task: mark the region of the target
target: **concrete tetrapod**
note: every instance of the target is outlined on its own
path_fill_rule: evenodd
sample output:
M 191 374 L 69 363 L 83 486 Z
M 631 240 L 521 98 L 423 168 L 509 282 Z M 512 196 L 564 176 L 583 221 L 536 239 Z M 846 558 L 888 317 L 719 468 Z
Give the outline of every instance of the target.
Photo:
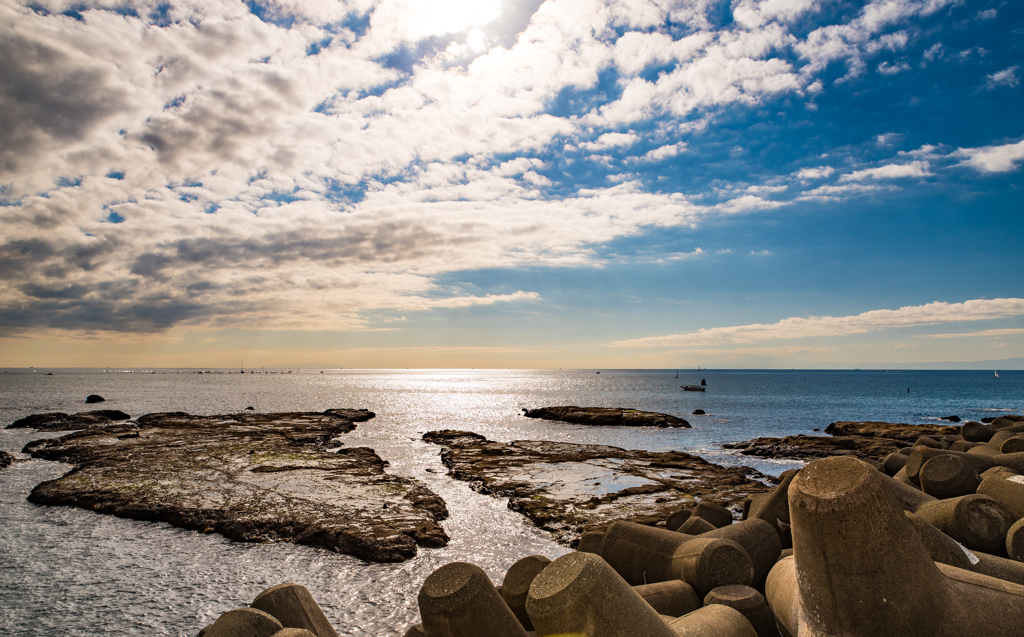
M 997 473 L 986 478 L 977 489 L 977 493 L 993 498 L 998 501 L 1010 511 L 1017 519 L 1024 518 L 1024 476 L 1004 473 Z
M 792 546 L 790 523 L 790 515 L 788 501 L 788 492 L 791 482 L 799 470 L 788 470 L 780 474 L 780 482 L 770 496 L 759 501 L 753 501 L 747 515 L 747 519 L 754 518 L 761 519 L 772 525 L 776 530 L 782 542 L 783 548 L 788 548 Z
M 1006 548 L 1009 558 L 1020 562 L 1024 562 L 1024 517 L 1013 524 L 1007 533 L 1006 542 Z
M 794 557 L 781 559 L 769 575 L 766 590 L 769 603 L 784 631 L 795 637 L 823 637 L 831 634 L 846 637 L 960 637 L 999 637 L 1024 633 L 1024 587 L 934 562 L 906 517 L 881 481 L 881 474 L 862 461 L 848 457 L 834 457 L 813 462 L 802 469 L 790 488 L 790 500 L 794 542 Z
M 632 587 L 655 611 L 664 616 L 679 617 L 699 609 L 702 605 L 701 601 L 692 587 L 688 584 L 680 580 L 673 580 Z
M 752 580 L 752 586 L 762 590 L 764 582 L 771 569 L 778 560 L 782 549 L 782 543 L 774 527 L 760 518 L 753 518 L 735 523 L 707 533 L 700 537 L 731 540 L 742 546 L 749 556 L 754 569 L 754 574 Z
M 631 637 L 637 635 L 648 637 L 677 637 L 676 633 L 663 621 L 661 617 L 611 566 L 598 556 L 587 553 L 573 552 L 560 557 L 547 566 L 533 581 L 526 604 L 526 608 L 538 636 L 559 635 L 585 635 L 589 637 Z
M 715 527 L 720 528 L 733 523 L 734 519 L 732 513 L 725 507 L 709 502 L 702 501 L 694 507 L 692 514 L 705 520 Z
M 428 637 L 478 637 L 485 634 L 491 637 L 526 637 L 526 631 L 495 588 L 483 570 L 469 563 L 453 562 L 439 568 L 426 578 L 418 595 L 418 601 L 424 633 Z
M 717 527 L 701 517 L 694 514 L 684 522 L 675 530 L 679 533 L 695 536 L 717 529 Z
M 918 516 L 970 549 L 988 552 L 1001 552 L 1005 545 L 1005 537 L 1010 527 L 1016 520 L 1012 513 L 996 500 L 985 495 L 972 494 L 954 498 L 950 498 L 922 505 L 916 512 Z
M 287 627 L 273 634 L 272 637 L 318 637 L 314 634 L 307 630 L 298 628 L 289 628 Z
M 673 630 L 678 637 L 757 637 L 758 635 L 754 628 L 742 613 L 731 607 L 719 604 L 714 604 L 702 608 L 689 614 L 668 622 L 668 626 Z
M 944 454 L 930 459 L 922 466 L 918 478 L 923 492 L 936 498 L 941 499 L 961 496 L 975 493 L 982 480 L 976 470 L 964 459 L 955 455 Z
M 267 613 L 253 608 L 241 608 L 228 611 L 220 616 L 214 623 L 205 629 L 203 633 L 204 637 L 271 637 L 284 628 L 279 621 Z
M 750 623 L 755 630 L 758 637 L 778 637 L 779 633 L 775 619 L 763 595 L 749 586 L 729 585 L 714 589 L 705 597 L 704 602 L 705 606 L 716 604 L 727 606 L 738 610 Z
M 701 597 L 713 588 L 727 584 L 750 584 L 753 576 L 753 567 L 750 556 L 739 544 L 733 541 L 702 536 L 694 537 L 679 533 L 629 522 L 617 522 L 607 527 L 600 556 L 631 585 L 638 585 L 680 579 L 691 585 Z
M 284 583 L 269 588 L 259 594 L 252 603 L 251 607 L 265 612 L 276 618 L 286 628 L 298 628 L 307 630 L 317 637 L 339 637 L 322 611 L 306 588 L 295 583 Z
M 503 580 L 500 593 L 506 603 L 526 630 L 533 630 L 532 624 L 526 611 L 525 606 L 530 586 L 537 575 L 552 562 L 548 557 L 534 555 L 520 559 L 509 568 Z

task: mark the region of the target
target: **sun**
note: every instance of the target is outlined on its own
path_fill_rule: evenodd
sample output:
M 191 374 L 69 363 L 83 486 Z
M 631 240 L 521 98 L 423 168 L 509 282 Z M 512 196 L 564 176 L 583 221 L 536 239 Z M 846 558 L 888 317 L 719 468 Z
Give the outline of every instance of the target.
M 419 23 L 416 30 L 433 35 L 440 35 L 448 33 L 459 33 L 475 27 L 480 27 L 489 23 L 501 16 L 501 0 L 406 0 L 409 7 L 417 14 L 416 18 Z

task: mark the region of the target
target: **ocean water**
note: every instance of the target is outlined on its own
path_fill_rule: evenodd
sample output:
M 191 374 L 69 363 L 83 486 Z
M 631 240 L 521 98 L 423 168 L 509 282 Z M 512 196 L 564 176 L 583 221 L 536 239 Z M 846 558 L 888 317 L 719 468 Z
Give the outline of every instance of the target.
M 319 411 L 337 407 L 368 408 L 378 415 L 345 437 L 346 446 L 369 446 L 390 463 L 389 472 L 419 479 L 445 499 L 452 516 L 444 524 L 452 542 L 443 549 L 421 549 L 417 558 L 401 564 L 379 565 L 318 549 L 284 544 L 242 544 L 161 524 L 121 519 L 67 507 L 37 507 L 24 500 L 33 487 L 70 469 L 67 465 L 31 459 L 0 472 L 0 634 L 88 636 L 102 634 L 192 636 L 226 610 L 248 604 L 262 589 L 288 580 L 308 587 L 341 635 L 399 635 L 417 619 L 416 596 L 423 579 L 436 568 L 453 560 L 479 564 L 497 583 L 515 560 L 535 553 L 553 558 L 567 551 L 508 508 L 504 500 L 475 493 L 463 483 L 447 478 L 436 447 L 420 440 L 424 432 L 440 429 L 466 429 L 503 442 L 520 439 L 606 444 L 630 449 L 683 450 L 722 464 L 743 464 L 773 475 L 800 463 L 757 459 L 722 449 L 720 444 L 763 436 L 811 434 L 838 419 L 925 423 L 956 414 L 965 420 L 1024 410 L 1024 371 L 929 371 L 822 371 L 680 370 L 678 379 L 674 370 L 328 370 L 268 370 L 267 374 L 195 373 L 191 370 L 46 370 L 0 370 L 0 428 L 32 412 L 120 409 L 135 416 L 158 411 L 184 411 L 196 414 L 232 413 L 251 406 L 260 411 Z M 566 404 L 629 407 L 686 417 L 693 429 L 613 428 L 579 426 L 524 418 L 521 409 Z M 56 435 L 0 429 L 0 449 L 17 454 L 29 440 Z M 708 383 L 706 393 L 682 392 L 679 386 L 703 380 Z M 101 405 L 84 405 L 85 396 L 96 393 L 107 398 Z M 691 416 L 694 409 L 705 409 L 707 416 Z

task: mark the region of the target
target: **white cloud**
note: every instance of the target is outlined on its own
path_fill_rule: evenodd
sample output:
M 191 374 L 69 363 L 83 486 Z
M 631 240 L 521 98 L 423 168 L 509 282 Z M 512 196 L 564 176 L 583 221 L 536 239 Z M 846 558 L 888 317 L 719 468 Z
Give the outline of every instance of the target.
M 800 170 L 795 174 L 796 178 L 805 181 L 826 178 L 832 175 L 836 170 L 830 166 L 820 166 L 822 167 L 810 168 L 805 168 Z
M 1016 169 L 1018 163 L 1024 159 L 1024 140 L 1016 143 L 994 146 L 988 146 L 976 148 L 961 148 L 954 152 L 953 156 L 962 157 L 961 165 L 966 165 L 984 173 L 1008 172 Z
M 1024 316 L 1024 298 L 988 299 L 971 300 L 960 303 L 935 302 L 924 305 L 903 307 L 897 310 L 873 310 L 858 315 L 839 317 L 798 317 L 788 318 L 773 324 L 756 324 L 702 329 L 692 333 L 617 341 L 609 344 L 616 347 L 672 347 L 688 345 L 705 345 L 711 343 L 747 343 L 817 337 L 833 337 L 867 333 L 873 331 Z
M 589 151 L 597 151 L 612 148 L 631 146 L 639 139 L 639 136 L 633 133 L 623 133 L 611 132 L 603 134 L 593 142 L 585 142 L 578 145 L 582 148 Z
M 677 143 L 664 145 L 647 152 L 640 159 L 643 161 L 651 161 L 649 162 L 660 161 L 675 156 L 687 150 L 687 145 L 684 141 Z
M 882 62 L 878 65 L 877 72 L 883 75 L 894 75 L 905 71 L 909 71 L 910 67 L 908 63 L 904 61 L 899 61 L 895 63 Z
M 986 76 L 986 88 L 990 90 L 1003 86 L 1016 87 L 1020 82 L 1016 75 L 1016 71 L 1020 68 L 1016 65 Z
M 928 162 L 922 161 L 914 161 L 904 164 L 890 164 L 845 174 L 840 177 L 840 182 L 855 181 L 862 181 L 868 179 L 891 179 L 932 176 Z
M 929 338 L 957 338 L 980 337 L 995 337 L 1024 335 L 1024 328 L 1007 328 L 1005 329 L 992 329 L 973 332 L 917 335 L 920 337 Z

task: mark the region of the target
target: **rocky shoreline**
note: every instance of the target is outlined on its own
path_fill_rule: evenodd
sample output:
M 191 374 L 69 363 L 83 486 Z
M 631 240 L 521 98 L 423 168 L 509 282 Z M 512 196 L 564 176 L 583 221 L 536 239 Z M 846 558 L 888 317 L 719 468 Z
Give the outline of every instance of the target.
M 935 425 L 929 424 L 917 425 L 902 423 L 840 421 L 830 424 L 824 431 L 832 437 L 800 435 L 781 438 L 761 437 L 749 441 L 722 444 L 722 448 L 739 450 L 742 455 L 781 459 L 791 459 L 807 461 L 834 456 L 850 456 L 865 460 L 880 461 L 890 454 L 923 436 L 956 437 L 962 429 L 958 426 Z
M 109 425 L 119 421 L 125 421 L 131 418 L 130 414 L 117 410 L 96 410 L 87 412 L 81 412 L 71 415 L 60 412 L 34 414 L 18 420 L 9 425 L 6 429 L 30 428 L 39 431 L 73 431 Z
M 658 524 L 686 503 L 708 502 L 730 508 L 738 517 L 745 497 L 771 489 L 766 482 L 773 479 L 749 468 L 720 466 L 683 452 L 653 452 L 628 450 L 607 446 L 538 441 L 494 442 L 472 432 L 444 430 L 426 433 L 422 439 L 442 446 L 441 459 L 452 478 L 467 481 L 475 491 L 509 499 L 508 507 L 526 516 L 537 526 L 551 533 L 558 542 L 574 547 L 585 528 L 597 528 L 617 520 L 628 520 L 645 524 Z
M 446 546 L 449 538 L 439 523 L 449 515 L 442 499 L 418 481 L 385 473 L 385 463 L 371 448 L 331 448 L 341 444 L 338 438 L 374 416 L 371 411 L 335 409 L 320 413 L 248 413 L 201 417 L 178 412 L 145 415 L 132 422 L 90 428 L 57 438 L 29 442 L 24 451 L 34 457 L 70 463 L 76 467 L 61 478 L 39 484 L 28 497 L 35 504 L 75 506 L 121 517 L 162 522 L 203 532 L 216 532 L 234 540 L 255 542 L 284 541 L 318 546 L 374 562 L 397 562 L 416 556 L 417 548 Z
M 624 408 L 581 407 L 573 406 L 558 406 L 533 409 L 522 409 L 525 417 L 564 422 L 575 424 L 606 426 L 629 426 L 633 427 L 644 426 L 656 427 L 691 428 L 689 422 L 684 419 L 667 414 Z

